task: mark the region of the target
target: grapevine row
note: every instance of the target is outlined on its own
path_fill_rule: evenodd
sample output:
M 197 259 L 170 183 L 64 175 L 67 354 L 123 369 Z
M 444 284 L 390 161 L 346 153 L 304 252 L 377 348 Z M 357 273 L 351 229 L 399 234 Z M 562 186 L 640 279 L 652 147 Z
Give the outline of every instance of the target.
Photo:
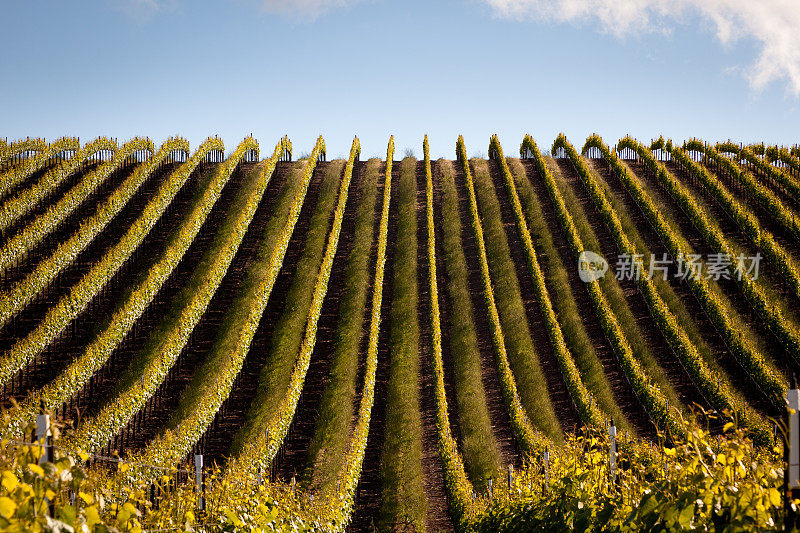
M 38 263 L 33 271 L 15 284 L 9 291 L 0 296 L 0 325 L 6 324 L 14 314 L 18 313 L 42 291 L 112 222 L 114 218 L 125 206 L 154 171 L 176 150 L 189 152 L 188 142 L 180 138 L 171 138 L 166 141 L 155 155 L 142 165 L 138 166 L 135 170 L 97 209 L 90 217 L 82 221 L 75 233 L 60 243 L 52 254 Z M 19 239 L 30 235 L 24 230 L 19 235 Z M 72 210 L 83 200 L 76 200 L 72 204 Z M 117 257 L 120 266 L 124 257 Z M 61 220 L 52 223 L 51 227 L 55 227 Z M 63 216 L 69 214 L 64 211 Z
M 781 376 L 747 340 L 742 337 L 724 304 L 711 289 L 707 280 L 702 276 L 687 276 L 687 282 L 689 287 L 708 314 L 726 344 L 754 381 L 765 393 L 773 404 L 780 404 L 785 393 L 786 386 Z M 609 161 L 616 170 L 620 180 L 633 197 L 659 235 L 673 257 L 688 257 L 692 252 L 677 236 L 651 198 L 642 187 L 619 162 Z M 620 141 L 618 148 L 628 148 L 634 150 L 647 167 L 654 173 L 658 182 L 677 197 L 679 189 L 686 192 L 679 180 L 652 156 L 652 152 L 633 139 L 625 138 Z M 668 142 L 663 146 L 657 143 L 651 149 L 666 148 L 671 154 L 673 159 L 703 179 L 702 175 L 708 173 L 690 159 L 684 151 Z M 714 191 L 714 183 L 709 179 L 706 187 Z M 688 200 L 689 196 L 681 195 Z M 694 213 L 700 212 L 698 207 Z
M 304 336 L 287 389 L 274 412 L 267 413 L 268 421 L 263 425 L 259 423 L 260 431 L 246 443 L 237 455 L 229 461 L 225 474 L 228 479 L 246 480 L 271 463 L 291 424 L 305 379 L 316 339 L 317 327 L 337 248 L 355 161 L 360 153 L 360 143 L 356 137 L 352 144 L 349 158 L 346 165 L 340 186 L 331 229 L 328 235 L 323 259 L 314 285 L 312 301 L 308 310 Z M 315 151 L 322 148 L 322 144 L 318 143 Z M 264 407 L 260 405 L 254 405 L 257 410 Z M 311 157 L 315 158 L 316 154 L 312 153 Z
M 68 177 L 77 171 L 86 161 L 99 151 L 117 152 L 118 146 L 114 140 L 104 137 L 99 137 L 93 141 L 87 143 L 68 160 L 59 162 L 55 167 L 47 171 L 43 177 L 30 187 L 4 202 L 0 208 L 0 234 L 32 210 L 35 206 L 49 195 Z
M 118 149 L 111 161 L 105 163 L 95 170 L 82 177 L 81 181 L 44 213 L 34 219 L 0 248 L 0 271 L 6 270 L 21 261 L 29 251 L 62 222 L 117 170 L 137 151 L 146 150 L 152 154 L 154 150 L 152 142 L 148 139 L 136 137 Z M 126 179 L 125 184 L 119 189 L 121 198 L 114 203 L 106 203 L 105 208 L 98 212 L 98 217 L 115 213 L 123 206 L 117 205 L 135 192 L 140 184 L 141 175 L 135 174 Z M 10 315 L 6 313 L 2 317 L 4 323 Z
M 786 386 L 777 375 L 767 367 L 762 357 L 744 340 L 739 339 L 729 319 L 726 318 L 722 307 L 704 286 L 699 276 L 690 276 L 690 284 L 720 330 L 725 340 L 748 371 L 754 373 L 754 378 L 767 393 L 773 395 L 772 401 L 780 403 Z M 715 222 L 709 218 L 686 187 L 660 164 L 655 173 L 657 179 L 700 232 L 704 238 L 715 251 L 732 257 L 730 245 Z M 748 274 L 741 272 L 742 265 L 736 265 L 737 275 L 733 276 L 756 314 L 763 317 L 788 352 L 795 355 L 800 345 L 800 338 L 792 325 L 788 323 L 779 310 L 775 310 L 768 302 L 765 295 Z M 681 253 L 686 254 L 690 250 L 684 250 L 671 235 L 665 222 L 656 216 L 657 210 L 643 200 L 644 194 L 632 186 L 635 182 L 625 173 L 619 173 L 620 177 L 630 187 L 642 207 L 648 209 L 651 222 L 659 231 L 665 241 L 669 243 L 670 252 L 676 257 Z M 638 142 L 623 139 L 620 144 L 636 149 Z
M 190 334 L 202 316 L 219 284 L 224 276 L 244 235 L 266 185 L 265 179 L 240 195 L 236 210 L 231 213 L 216 236 L 211 248 L 202 260 L 183 290 L 176 298 L 168 315 L 152 334 L 148 342 L 125 375 L 121 376 L 112 399 L 92 419 L 84 421 L 70 440 L 74 447 L 94 451 L 111 439 L 149 399 L 162 382 L 186 343 Z M 247 137 L 217 170 L 217 183 L 226 181 L 246 155 L 258 149 L 258 143 L 251 137 Z M 279 148 L 275 149 L 273 159 L 279 158 Z
M 693 150 L 704 154 L 707 159 L 713 162 L 743 188 L 749 196 L 753 197 L 778 225 L 800 244 L 800 221 L 793 215 L 792 211 L 786 208 L 776 194 L 755 179 L 751 173 L 741 169 L 734 163 L 715 149 L 698 140 L 690 140 L 684 144 L 683 150 Z M 739 151 L 737 146 L 737 155 L 740 151 L 744 157 L 753 155 L 747 147 Z
M 613 310 L 609 305 L 597 280 L 591 280 L 587 285 L 596 316 L 627 378 L 636 394 L 654 422 L 665 420 L 670 432 L 676 435 L 685 435 L 685 425 L 672 411 L 668 410 L 668 401 L 661 390 L 643 370 L 639 362 L 635 357 Z M 520 148 L 520 154 L 532 153 L 535 164 L 555 207 L 558 221 L 566 235 L 569 245 L 576 260 L 585 249 L 573 220 L 567 209 L 563 198 L 554 179 L 546 165 L 540 151 L 531 137 L 526 135 Z
M 689 373 L 701 393 L 719 410 L 731 409 L 742 423 L 765 438 L 767 434 L 763 423 L 757 415 L 732 388 L 728 382 L 709 368 L 672 312 L 662 298 L 651 278 L 645 275 L 639 275 L 636 279 L 639 289 L 645 300 L 656 323 L 680 362 Z M 597 209 L 600 213 L 621 251 L 633 258 L 639 272 L 645 272 L 645 267 L 635 248 L 631 243 L 616 213 L 584 161 L 565 137 L 560 136 L 554 145 L 563 148 L 575 166 Z M 596 135 L 587 140 L 585 152 L 588 146 L 597 148 L 608 158 L 616 172 L 620 174 L 627 171 Z
M 516 436 L 521 446 L 528 455 L 533 456 L 542 451 L 550 441 L 535 431 L 521 402 L 516 383 L 509 362 L 499 316 L 494 297 L 482 229 L 480 221 L 472 178 L 463 137 L 459 136 L 456 147 L 457 158 L 462 164 L 467 186 L 473 234 L 477 243 L 482 282 L 482 290 L 488 313 L 493 345 L 494 345 L 503 392 L 512 426 Z
M 212 150 L 223 150 L 224 146 L 219 139 L 209 138 L 195 152 L 192 157 L 165 180 L 143 211 L 122 236 L 65 296 L 49 309 L 40 323 L 24 338 L 15 343 L 0 361 L 0 381 L 5 382 L 17 371 L 39 354 L 81 313 L 143 241 L 205 155 Z M 81 357 L 44 390 L 42 397 L 50 408 L 60 405 L 82 386 L 105 361 L 152 299 L 192 241 L 226 180 L 210 187 L 204 201 L 212 203 L 195 207 L 199 212 L 188 218 L 180 235 L 168 245 L 168 252 L 152 267 L 145 280 L 140 281 L 124 303 L 118 308 Z
M 494 151 L 498 160 L 514 213 L 515 223 L 525 252 L 528 268 L 534 283 L 535 295 L 545 322 L 547 332 L 567 388 L 582 420 L 590 426 L 604 427 L 604 416 L 596 402 L 591 401 L 589 392 L 582 381 L 580 373 L 565 342 L 563 333 L 556 317 L 545 282 L 544 274 L 541 269 L 528 227 L 523 214 L 522 207 L 513 179 L 498 138 L 495 134 L 490 141 L 489 151 Z
M 27 152 L 38 152 L 46 149 L 47 144 L 43 138 L 27 138 L 11 142 L 10 144 L 5 144 L 0 151 L 0 169 L 5 168 L 5 166 L 11 164 L 13 160 L 21 154 Z M 0 180 L 4 179 L 2 176 Z
M 743 159 L 758 170 L 776 183 L 781 185 L 795 201 L 800 201 L 800 185 L 780 170 L 766 163 L 755 154 L 749 147 L 743 146 L 741 147 L 733 143 L 728 142 L 726 143 L 718 143 L 714 152 L 729 152 L 737 156 L 737 160 Z M 712 159 L 716 160 L 713 153 L 708 153 Z M 747 171 L 739 168 L 741 172 L 747 173 Z
M 257 258 L 249 267 L 247 276 L 238 295 L 229 308 L 206 360 L 198 370 L 182 396 L 176 411 L 180 416 L 173 415 L 169 429 L 150 443 L 140 454 L 143 463 L 171 465 L 179 461 L 200 438 L 210 425 L 219 409 L 230 393 L 236 378 L 241 370 L 281 267 L 309 185 L 311 175 L 307 171 L 298 183 L 285 185 L 286 191 L 295 193 L 280 200 L 265 232 Z M 277 158 L 272 157 L 257 168 L 256 182 L 267 184 L 275 169 Z M 281 141 L 274 153 L 281 153 L 283 144 L 287 141 Z M 141 475 L 156 475 L 152 471 L 142 470 Z
M 0 176 L 0 198 L 4 197 L 10 191 L 27 179 L 34 173 L 45 167 L 51 160 L 55 156 L 65 151 L 76 151 L 80 149 L 80 145 L 77 138 L 69 137 L 63 137 L 43 147 L 39 146 L 35 147 L 37 143 L 33 142 L 19 145 L 20 151 L 31 150 L 39 148 L 37 155 L 24 161 L 22 164 L 9 170 Z

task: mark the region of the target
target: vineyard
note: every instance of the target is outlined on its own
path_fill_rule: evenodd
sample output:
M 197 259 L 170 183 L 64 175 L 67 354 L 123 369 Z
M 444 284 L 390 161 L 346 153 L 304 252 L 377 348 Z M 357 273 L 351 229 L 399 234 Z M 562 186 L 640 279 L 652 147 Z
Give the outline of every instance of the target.
M 193 150 L 180 136 L 156 146 L 150 139 L 28 139 L 0 142 L 0 378 L 2 388 L 0 530 L 53 530 L 59 522 L 85 531 L 248 530 L 404 531 L 667 530 L 721 527 L 759 531 L 788 527 L 800 500 L 785 499 L 787 401 L 796 391 L 791 377 L 800 371 L 800 149 L 788 147 L 659 139 L 645 144 L 628 136 L 612 146 L 595 134 L 580 147 L 562 135 L 545 151 L 528 135 L 509 158 L 495 135 L 489 140 L 488 159 L 472 158 L 460 137 L 452 159 L 431 160 L 426 137 L 419 158 L 396 159 L 391 138 L 384 159 L 361 160 L 359 139 L 354 139 L 347 160 L 328 161 L 323 137 L 298 161 L 286 136 L 268 151 L 250 136 L 233 148 L 212 136 Z

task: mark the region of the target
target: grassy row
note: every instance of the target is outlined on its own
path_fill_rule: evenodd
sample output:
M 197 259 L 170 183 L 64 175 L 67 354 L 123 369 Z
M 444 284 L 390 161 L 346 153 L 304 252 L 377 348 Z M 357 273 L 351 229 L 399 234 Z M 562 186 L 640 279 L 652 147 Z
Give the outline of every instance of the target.
M 743 170 L 735 163 L 723 155 L 713 147 L 709 146 L 698 140 L 694 139 L 684 143 L 684 150 L 693 150 L 704 154 L 705 158 L 713 162 L 735 182 L 739 184 L 769 215 L 782 229 L 792 236 L 795 241 L 800 243 L 800 221 L 798 216 L 785 206 L 778 196 L 767 187 L 756 180 L 750 172 Z M 735 154 L 741 154 L 742 157 L 753 156 L 752 152 L 747 148 L 739 150 L 737 145 Z M 730 149 L 729 146 L 721 145 L 721 148 Z
M 17 153 L 27 150 L 38 149 L 38 153 L 33 157 L 26 160 L 20 165 L 9 170 L 0 176 L 0 198 L 6 196 L 8 192 L 21 183 L 33 174 L 46 166 L 51 159 L 60 153 L 66 151 L 76 151 L 80 149 L 80 144 L 77 138 L 71 137 L 63 137 L 43 147 L 34 141 L 18 145 L 10 150 L 8 155 L 14 152 L 14 148 L 18 148 Z
M 166 430 L 150 443 L 140 455 L 141 462 L 149 464 L 173 464 L 179 461 L 200 438 L 213 421 L 217 412 L 230 393 L 235 380 L 241 370 L 277 277 L 302 207 L 312 174 L 298 165 L 282 188 L 263 233 L 257 254 L 250 264 L 238 294 L 228 309 L 207 357 L 195 373 L 167 423 Z M 272 157 L 258 169 L 259 176 L 271 176 L 277 161 Z M 153 471 L 141 470 L 133 475 L 154 475 Z
M 145 181 L 164 163 L 174 150 L 188 151 L 189 147 L 188 142 L 181 138 L 171 138 L 164 143 L 156 154 L 143 164 L 137 167 L 134 171 L 94 212 L 91 216 L 81 222 L 76 231 L 68 238 L 60 243 L 50 255 L 38 263 L 33 271 L 0 296 L 0 326 L 6 324 L 14 314 L 18 313 L 40 293 L 45 290 L 54 279 L 111 223 L 114 218 L 126 205 Z M 95 294 L 83 292 L 82 297 L 91 298 Z M 107 272 L 105 279 L 110 279 L 112 272 Z M 122 264 L 124 257 L 119 257 L 118 264 Z
M 549 340 L 571 398 L 582 420 L 588 425 L 603 427 L 605 423 L 603 414 L 596 403 L 591 401 L 591 394 L 582 381 L 581 374 L 565 341 L 563 332 L 556 316 L 527 224 L 511 173 L 498 138 L 495 134 L 490 140 L 490 151 L 494 150 L 497 155 L 506 188 L 513 210 L 515 223 L 525 254 L 528 269 L 533 281 L 536 299 L 543 317 Z M 501 230 L 500 206 L 496 196 L 492 193 L 493 187 L 491 182 L 481 178 L 482 173 L 476 173 L 476 189 L 484 199 L 484 226 L 492 225 Z
M 528 381 L 530 375 L 522 374 L 524 390 L 528 393 L 524 407 L 515 377 L 511 365 L 492 283 L 483 231 L 481 224 L 472 176 L 463 137 L 459 136 L 456 147 L 457 156 L 462 165 L 466 183 L 473 235 L 478 246 L 478 259 L 480 264 L 483 296 L 486 303 L 489 324 L 500 376 L 501 386 L 511 422 L 518 442 L 525 453 L 531 456 L 536 456 L 552 441 L 559 442 L 563 441 L 563 434 L 550 402 L 546 385 L 541 378 L 541 370 L 535 362 L 532 369 L 530 363 L 525 367 L 533 372 L 538 370 L 539 376 L 535 384 Z M 541 436 L 538 431 L 534 431 L 530 416 L 534 417 L 538 427 L 545 433 L 546 437 Z
M 543 271 L 546 285 L 551 296 L 550 301 L 567 345 L 580 371 L 582 379 L 594 399 L 598 402 L 600 410 L 612 417 L 618 427 L 626 431 L 634 431 L 614 398 L 613 392 L 602 364 L 587 333 L 572 290 L 583 290 L 580 286 L 573 287 L 559 253 L 554 243 L 553 236 L 545 218 L 540 201 L 527 178 L 525 169 L 518 159 L 507 158 L 506 163 L 509 168 L 509 177 L 513 182 L 514 192 L 518 197 L 524 220 Z
M 664 380 L 651 356 L 645 359 L 647 373 L 634 353 L 626 335 L 629 330 L 623 330 L 615 312 L 624 303 L 617 301 L 614 309 L 610 305 L 597 279 L 587 283 L 588 292 L 597 318 L 630 384 L 654 423 L 665 422 L 668 429 L 674 434 L 681 435 L 685 433 L 685 426 L 676 414 L 675 410 L 668 410 L 668 399 L 662 391 Z M 528 149 L 532 153 L 540 176 L 544 181 L 545 187 L 554 205 L 558 221 L 565 234 L 576 261 L 585 248 L 572 217 L 568 210 L 561 192 L 536 144 L 530 136 L 526 134 L 521 147 L 521 152 Z M 659 383 L 654 382 L 654 377 L 659 378 Z
M 458 197 L 450 161 L 439 161 L 439 167 L 442 177 L 440 181 L 441 199 L 442 257 L 446 282 L 446 294 L 449 304 L 449 350 L 452 360 L 452 369 L 455 386 L 455 399 L 459 414 L 459 430 L 461 437 L 461 448 L 470 481 L 483 489 L 488 480 L 496 476 L 502 466 L 499 448 L 494 436 L 483 383 L 480 354 L 474 317 L 482 309 L 473 309 L 469 284 L 468 269 L 462 242 L 462 228 L 458 205 Z
M 384 182 L 382 208 L 379 224 L 377 251 L 374 274 L 372 282 L 371 311 L 364 378 L 357 419 L 337 480 L 338 492 L 328 492 L 328 497 L 319 499 L 322 511 L 333 511 L 333 519 L 329 521 L 331 530 L 342 531 L 351 520 L 355 498 L 355 494 L 359 481 L 366 450 L 374 398 L 378 360 L 378 346 L 380 327 L 389 220 L 389 210 L 391 198 L 391 164 L 394 151 L 393 137 L 391 137 L 387 149 L 387 170 Z
M 142 349 L 118 379 L 108 401 L 96 415 L 82 423 L 69 440 L 71 445 L 91 452 L 102 446 L 125 426 L 133 415 L 140 410 L 159 387 L 186 344 L 192 331 L 201 318 L 226 272 L 244 235 L 266 187 L 268 180 L 261 179 L 260 173 L 254 171 L 250 174 L 209 249 L 201 259 L 188 281 L 173 301 L 167 315 L 155 329 Z M 245 155 L 253 150 L 258 150 L 258 143 L 251 137 L 247 137 L 218 169 L 218 176 L 230 176 Z M 275 161 L 279 155 L 279 147 L 272 156 Z
M 369 290 L 371 248 L 373 244 L 380 159 L 372 159 L 367 163 L 364 178 L 360 185 L 360 200 L 356 211 L 353 243 L 344 274 L 345 278 L 338 315 L 335 343 L 330 365 L 329 377 L 319 406 L 316 427 L 307 452 L 307 463 L 303 482 L 313 491 L 325 492 L 333 487 L 342 464 L 342 459 L 349 445 L 353 413 L 352 406 L 356 394 L 361 342 L 364 335 L 364 319 Z
M 748 147 L 741 147 L 733 143 L 728 142 L 726 143 L 717 143 L 715 151 L 722 152 L 730 152 L 736 155 L 739 160 L 743 159 L 758 170 L 759 172 L 768 177 L 785 189 L 795 201 L 800 200 L 800 185 L 786 174 L 780 170 L 762 160 Z M 740 171 L 746 172 L 740 165 Z
M 99 137 L 93 141 L 85 144 L 70 159 L 60 162 L 53 168 L 47 171 L 43 177 L 34 184 L 3 203 L 0 207 L 0 232 L 5 230 L 34 208 L 37 204 L 47 197 L 68 177 L 78 170 L 88 159 L 101 150 L 115 152 L 118 148 L 116 141 L 105 137 Z
M 471 189 L 475 192 L 476 207 L 483 236 L 489 270 L 489 281 L 493 290 L 511 370 L 516 380 L 521 400 L 532 422 L 554 440 L 559 442 L 562 430 L 550 398 L 548 386 L 542 367 L 539 350 L 547 350 L 546 346 L 536 347 L 533 341 L 517 275 L 500 213 L 500 206 L 495 194 L 486 160 L 472 159 L 468 198 Z M 574 405 L 576 399 L 570 398 Z
M 340 180 L 341 164 L 331 164 L 323 182 L 316 208 L 310 223 L 303 256 L 296 266 L 294 279 L 286 299 L 287 305 L 273 332 L 268 360 L 261 374 L 258 389 L 243 427 L 236 435 L 232 448 L 234 457 L 226 468 L 226 478 L 245 482 L 254 479 L 260 470 L 269 466 L 289 430 L 303 386 L 316 339 L 317 328 L 337 248 L 355 160 L 361 151 L 357 137 L 353 142 L 348 160 Z M 329 223 L 330 214 L 333 209 L 333 220 Z M 317 145 L 321 151 L 325 145 Z
M 689 374 L 700 392 L 713 406 L 720 410 L 731 410 L 741 423 L 749 428 L 763 440 L 769 440 L 769 431 L 760 416 L 736 393 L 727 380 L 727 376 L 722 375 L 709 367 L 669 307 L 662 298 L 653 280 L 649 276 L 639 275 L 636 280 L 653 318 L 676 356 Z M 628 237 L 614 209 L 582 159 L 565 137 L 560 135 L 554 146 L 554 152 L 557 146 L 565 149 L 568 156 L 573 162 L 592 200 L 621 251 L 633 257 L 642 272 L 647 272 L 641 258 L 635 257 L 638 251 Z M 599 148 L 610 161 L 615 170 L 619 173 L 624 170 L 619 162 L 599 138 L 592 138 L 590 146 Z
M 53 381 L 36 394 L 25 404 L 34 410 L 41 399 L 50 408 L 54 408 L 66 401 L 87 382 L 94 372 L 102 366 L 153 298 L 188 248 L 228 179 L 228 175 L 217 174 L 216 178 L 194 201 L 190 212 L 179 230 L 170 237 L 165 251 L 159 259 L 130 289 L 108 319 L 99 327 L 97 335 L 81 356 Z M 23 339 L 14 344 L 0 362 L 0 369 L 10 375 L 13 368 L 19 368 L 44 350 L 84 308 L 140 244 L 164 212 L 182 186 L 210 150 L 225 148 L 220 139 L 210 138 L 195 151 L 192 157 L 177 170 L 164 182 L 136 221 L 130 226 L 125 234 L 56 305 L 49 309 L 43 320 Z
M 720 302 L 710 290 L 702 276 L 688 277 L 689 286 L 693 290 L 732 351 L 755 380 L 777 405 L 781 405 L 786 385 L 782 378 L 751 345 L 747 338 L 742 337 Z M 655 173 L 657 181 L 661 184 L 698 229 L 710 246 L 720 253 L 726 253 L 732 256 L 730 246 L 716 223 L 707 216 L 688 189 L 661 165 L 647 157 L 647 150 L 631 139 L 623 139 L 619 145 L 639 150 Z M 617 161 L 616 157 L 609 153 L 611 165 L 619 167 L 618 174 L 621 180 L 631 192 L 667 245 L 673 257 L 687 256 L 691 251 L 682 246 L 666 221 L 638 183 Z M 786 348 L 797 346 L 798 338 L 794 328 L 768 302 L 761 290 L 749 276 L 743 273 L 740 281 L 733 275 L 755 312 L 767 322 L 779 336 L 782 343 L 787 340 L 795 344 L 785 344 Z M 596 148 L 604 147 L 602 141 L 595 141 Z M 676 152 L 676 157 L 680 158 L 682 154 Z
M 426 502 L 423 486 L 422 455 L 422 425 L 420 411 L 419 359 L 420 331 L 418 316 L 416 186 L 416 159 L 407 156 L 401 164 L 400 173 L 395 192 L 397 216 L 392 269 L 392 282 L 393 292 L 389 321 L 389 366 L 386 419 L 381 457 L 382 497 L 377 523 L 380 529 L 390 530 L 403 527 L 421 531 L 425 529 Z
M 445 487 L 453 520 L 463 528 L 472 511 L 471 495 L 475 489 L 469 479 L 475 480 L 482 486 L 500 471 L 500 455 L 493 435 L 483 387 L 476 336 L 467 284 L 466 264 L 460 239 L 460 222 L 454 197 L 449 201 L 456 214 L 447 217 L 443 205 L 443 248 L 450 307 L 450 348 L 456 385 L 456 401 L 462 422 L 459 428 L 462 438 L 462 450 L 471 470 L 468 478 L 464 460 L 456 447 L 456 441 L 452 434 L 445 385 L 441 318 L 439 312 L 439 300 L 434 213 L 433 179 L 427 134 L 423 143 L 426 184 L 426 218 L 428 281 L 430 312 L 432 360 L 435 387 L 437 447 L 441 462 Z
M 0 271 L 8 269 L 24 258 L 27 253 L 62 222 L 117 170 L 128 161 L 129 157 L 137 151 L 147 150 L 152 154 L 154 150 L 152 142 L 148 139 L 136 137 L 118 149 L 111 161 L 107 162 L 82 177 L 79 182 L 45 212 L 38 216 L 0 247 Z M 125 196 L 133 194 L 141 183 L 137 180 L 132 182 L 134 176 L 141 177 L 135 174 L 128 177 L 118 189 L 124 191 L 121 199 L 114 204 L 106 203 L 100 212 L 116 213 L 121 206 L 116 206 Z M 96 215 L 95 219 L 100 220 Z

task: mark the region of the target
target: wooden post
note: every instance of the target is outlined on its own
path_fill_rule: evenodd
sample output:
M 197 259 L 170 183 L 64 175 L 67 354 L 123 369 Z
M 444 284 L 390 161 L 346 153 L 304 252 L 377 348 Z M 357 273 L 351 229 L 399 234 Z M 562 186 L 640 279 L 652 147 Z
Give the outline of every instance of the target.
M 549 461 L 550 457 L 549 446 L 546 447 L 544 454 L 544 459 L 545 481 L 545 489 L 549 489 Z
M 788 463 L 784 478 L 785 494 L 786 526 L 788 530 L 793 529 L 798 517 L 791 507 L 791 500 L 800 496 L 800 391 L 797 387 L 796 378 L 793 374 L 787 396 L 788 438 L 784 448 L 784 456 Z
M 197 506 L 198 510 L 203 511 L 205 510 L 205 490 L 203 464 L 203 454 L 194 455 L 195 469 L 195 480 L 197 495 Z
M 613 484 L 616 480 L 616 464 L 617 442 L 616 444 L 617 429 L 615 425 L 612 416 L 609 429 L 609 440 L 610 444 L 609 455 L 609 465 L 611 481 Z

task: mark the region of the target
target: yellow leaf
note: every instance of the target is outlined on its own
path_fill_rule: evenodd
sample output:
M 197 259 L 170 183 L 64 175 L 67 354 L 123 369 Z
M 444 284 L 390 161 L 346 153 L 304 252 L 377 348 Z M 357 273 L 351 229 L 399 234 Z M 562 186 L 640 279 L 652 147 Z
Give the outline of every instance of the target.
M 673 448 L 664 448 L 664 451 L 665 455 L 670 456 L 675 456 L 676 454 L 676 450 Z
M 94 499 L 91 495 L 86 493 L 82 491 L 79 491 L 79 496 L 87 505 L 91 505 L 94 503 Z
M 10 492 L 16 488 L 19 483 L 18 479 L 14 473 L 10 471 L 3 471 L 2 476 L 2 486 Z
M 37 464 L 30 463 L 32 464 L 28 464 L 28 469 L 35 474 L 41 477 L 45 476 L 44 470 Z
M 777 507 L 782 504 L 782 500 L 781 495 L 779 491 L 773 487 L 769 489 L 769 498 L 771 505 Z
M 9 520 L 13 515 L 17 508 L 17 505 L 14 501 L 7 497 L 0 497 L 0 515 Z
M 118 468 L 119 472 L 123 473 L 129 470 L 130 466 L 126 463 L 119 463 L 119 464 Z
M 89 454 L 81 452 L 78 452 L 78 455 L 82 462 L 87 462 L 90 456 Z
M 47 489 L 45 493 L 46 498 L 50 500 L 52 500 L 55 498 L 56 494 L 52 489 Z
M 723 427 L 723 432 L 726 432 L 735 426 L 733 422 L 727 422 Z
M 98 510 L 93 506 L 85 508 L 85 512 L 86 520 L 86 525 L 91 529 L 95 524 L 100 522 L 100 518 Z

